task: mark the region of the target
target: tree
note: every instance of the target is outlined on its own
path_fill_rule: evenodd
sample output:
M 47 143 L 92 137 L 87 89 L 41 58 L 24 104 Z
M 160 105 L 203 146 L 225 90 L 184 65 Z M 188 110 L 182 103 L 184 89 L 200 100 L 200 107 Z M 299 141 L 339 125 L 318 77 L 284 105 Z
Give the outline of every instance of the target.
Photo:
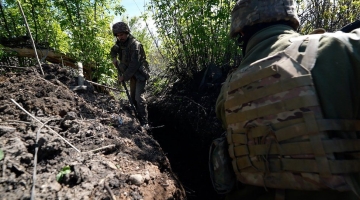
M 116 9 L 118 14 L 125 10 L 117 3 L 114 3 L 110 0 L 51 0 L 32 0 L 24 1 L 20 1 L 36 43 L 46 48 L 50 48 L 56 51 L 64 53 L 78 61 L 82 61 L 85 67 L 92 70 L 97 79 L 101 82 L 115 77 L 114 68 L 111 64 L 109 57 L 109 53 L 112 43 L 112 36 L 110 26 L 113 16 L 113 10 Z M 18 8 L 15 0 L 7 0 L 1 1 L 0 8 L 0 38 L 20 38 L 27 35 L 23 20 Z
M 300 19 L 300 26 L 299 31 L 305 34 L 311 32 L 315 28 L 323 28 L 329 32 L 333 32 L 341 29 L 345 25 L 354 21 L 360 17 L 360 1 L 346 0 L 297 0 L 299 17 Z
M 234 1 L 220 0 L 201 1 L 197 0 L 176 1 L 154 0 L 149 7 L 153 12 L 159 34 L 162 39 L 163 45 L 166 51 L 165 56 L 171 63 L 169 67 L 170 73 L 175 73 L 178 78 L 191 78 L 193 74 L 197 73 L 211 63 L 214 63 L 220 66 L 228 65 L 234 63 L 234 58 L 239 54 L 239 50 L 233 41 L 228 36 L 230 21 L 230 11 L 234 5 Z

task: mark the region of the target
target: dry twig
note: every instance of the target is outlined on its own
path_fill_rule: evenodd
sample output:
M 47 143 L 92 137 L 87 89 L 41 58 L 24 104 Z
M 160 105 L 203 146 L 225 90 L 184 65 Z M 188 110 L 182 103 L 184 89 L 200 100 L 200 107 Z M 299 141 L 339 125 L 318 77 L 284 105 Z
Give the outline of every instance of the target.
M 35 147 L 34 160 L 33 166 L 34 164 L 33 173 L 33 183 L 31 193 L 31 200 L 34 200 L 35 198 L 35 191 L 36 179 L 36 175 L 37 159 L 38 148 L 38 143 L 39 135 L 41 130 L 45 125 L 46 124 L 50 121 L 52 120 L 50 119 L 40 126 L 37 132 L 36 136 L 35 145 L 36 143 Z
M 31 39 L 33 48 L 34 48 L 35 53 L 37 61 L 41 70 L 43 76 L 44 74 L 40 61 L 38 56 L 36 47 L 31 33 L 27 20 L 22 8 L 20 1 L 18 0 L 17 3 L 18 1 L 18 5 L 22 15 L 24 19 L 25 24 L 27 28 L 27 30 Z
M 94 85 L 100 86 L 106 88 L 113 90 L 120 91 L 121 92 L 125 92 L 125 90 L 121 90 L 116 88 L 111 87 L 99 84 L 88 80 L 85 80 L 88 82 Z
M 5 154 L 3 161 L 2 172 L 2 178 L 5 178 L 5 176 L 6 164 L 7 158 Z
M 38 122 L 43 125 L 51 131 L 53 132 L 59 137 L 73 148 L 78 152 L 81 153 L 81 151 L 79 150 L 73 145 L 64 138 L 58 133 L 52 129 L 50 129 L 52 128 L 44 124 L 38 119 L 23 108 L 14 100 L 12 99 L 10 99 L 11 101 L 27 114 Z
M 111 190 L 111 189 L 108 184 L 104 181 L 104 186 L 108 192 L 109 192 L 112 200 L 117 200 L 116 196 L 115 196 Z

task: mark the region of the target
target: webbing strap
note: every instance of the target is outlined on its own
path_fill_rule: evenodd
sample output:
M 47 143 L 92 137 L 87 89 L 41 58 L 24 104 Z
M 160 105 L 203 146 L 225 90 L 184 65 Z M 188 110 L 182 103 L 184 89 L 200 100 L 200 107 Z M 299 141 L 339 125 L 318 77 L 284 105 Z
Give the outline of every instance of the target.
M 232 92 L 234 90 L 246 85 L 255 81 L 261 80 L 263 78 L 268 77 L 274 75 L 278 73 L 278 71 L 277 67 L 269 67 L 262 69 L 258 70 L 255 72 L 251 72 L 245 76 L 243 76 L 232 82 L 230 82 L 228 92 Z
M 228 124 L 233 124 L 247 120 L 250 120 L 269 115 L 276 114 L 287 111 L 297 109 L 304 107 L 316 106 L 318 105 L 318 101 L 316 96 L 314 95 L 309 95 L 305 96 L 302 96 L 278 102 L 263 106 L 249 110 L 243 111 L 236 113 L 231 113 L 226 116 L 226 120 Z
M 229 145 L 229 151 L 234 151 L 231 153 L 233 157 L 248 156 L 276 155 L 290 156 L 293 155 L 310 155 L 315 154 L 311 146 L 311 142 L 305 141 L 301 142 L 295 142 L 276 145 L 275 144 L 271 145 L 269 150 L 269 145 L 265 144 L 251 145 L 240 145 L 236 146 L 234 145 Z M 360 151 L 360 140 L 326 140 L 322 142 L 325 153 L 328 154 L 332 153 L 349 152 Z
M 305 123 L 299 123 L 301 124 L 297 124 L 275 131 L 275 135 L 276 135 L 278 141 L 284 141 L 293 138 L 308 134 Z
M 325 131 L 360 131 L 360 120 L 352 120 L 332 119 L 318 119 L 316 120 L 318 128 L 320 132 Z M 282 129 L 276 130 L 275 133 L 278 141 L 282 141 L 308 134 L 305 123 L 299 123 Z
M 303 113 L 308 134 L 309 134 L 310 141 L 315 159 L 318 166 L 319 171 L 319 175 L 325 177 L 331 176 L 331 173 L 328 160 L 326 156 L 327 156 L 324 149 L 322 141 L 321 136 L 319 133 L 319 129 L 316 122 L 315 116 L 313 112 L 305 112 L 307 113 Z
M 302 76 L 290 78 L 286 80 L 281 80 L 278 82 L 268 86 L 251 91 L 249 91 L 243 94 L 238 94 L 234 95 L 234 97 L 229 100 L 225 102 L 225 109 L 229 109 L 245 103 L 278 93 L 290 90 L 294 88 L 311 85 L 313 85 L 313 83 L 311 75 L 305 75 L 303 76 Z
M 276 137 L 279 142 L 283 141 L 308 134 L 305 123 L 302 118 L 295 119 L 281 122 L 275 124 L 271 124 L 271 128 L 272 127 L 275 133 Z M 320 132 L 325 131 L 345 131 L 343 132 L 352 131 L 360 131 L 360 120 L 354 120 L 332 119 L 317 119 L 316 121 Z M 243 128 L 231 131 L 228 131 L 228 136 L 227 134 L 229 144 L 247 144 L 247 138 L 251 139 L 265 136 L 268 134 L 269 126 L 258 126 L 260 127 L 255 127 L 248 130 Z M 244 135 L 247 134 L 247 136 Z
M 248 128 L 250 129 L 241 128 L 234 130 L 233 128 L 230 132 L 229 130 L 228 133 L 236 134 L 247 133 L 247 134 L 250 139 L 253 138 L 265 136 L 265 135 L 269 133 L 265 132 L 265 133 L 263 132 L 269 129 L 269 126 L 257 126 L 259 127 Z M 303 117 L 299 118 L 288 120 L 273 124 L 271 124 L 271 128 L 274 130 L 278 130 L 292 125 L 304 122 Z
M 285 158 L 276 160 L 274 159 L 268 161 L 270 172 L 280 172 L 287 171 L 292 172 L 315 173 L 320 173 L 321 169 L 319 170 L 316 160 L 310 159 L 286 159 Z M 360 160 L 329 160 L 329 166 L 331 174 L 339 174 L 360 173 Z M 255 168 L 259 173 L 260 171 L 265 172 L 267 169 L 263 161 L 250 161 L 249 157 L 246 156 L 234 159 L 233 162 L 234 169 L 239 169 L 236 173 L 243 172 L 253 172 Z
M 227 138 L 228 144 L 247 144 L 248 139 L 245 134 L 227 134 Z

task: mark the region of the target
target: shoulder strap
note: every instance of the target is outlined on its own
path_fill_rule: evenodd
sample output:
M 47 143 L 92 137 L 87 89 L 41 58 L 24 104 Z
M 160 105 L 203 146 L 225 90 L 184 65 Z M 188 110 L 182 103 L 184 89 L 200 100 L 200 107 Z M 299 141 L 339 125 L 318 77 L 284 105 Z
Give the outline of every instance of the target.
M 314 67 L 316 60 L 319 41 L 322 35 L 317 34 L 315 35 L 308 35 L 290 39 L 292 43 L 289 47 L 287 47 L 284 51 L 287 55 L 296 60 L 304 67 L 309 70 L 310 70 Z M 306 47 L 305 53 L 300 55 L 299 48 L 304 41 L 308 41 L 308 45 Z

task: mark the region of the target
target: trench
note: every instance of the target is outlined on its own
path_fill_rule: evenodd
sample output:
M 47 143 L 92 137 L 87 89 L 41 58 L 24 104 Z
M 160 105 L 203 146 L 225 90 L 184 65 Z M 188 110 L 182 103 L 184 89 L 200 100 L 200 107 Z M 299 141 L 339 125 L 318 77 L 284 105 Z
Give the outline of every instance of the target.
M 185 190 L 188 200 L 210 199 L 216 200 L 221 198 L 213 189 L 209 174 L 208 165 L 208 148 L 202 145 L 199 145 L 199 138 L 196 138 L 194 131 L 190 130 L 186 130 L 186 128 L 177 126 L 171 119 L 160 121 L 156 120 L 149 114 L 149 120 L 152 122 L 154 127 L 163 126 L 162 128 L 153 129 L 152 133 L 154 137 L 159 143 L 170 162 L 173 172 L 177 175 Z M 148 112 L 151 113 L 151 108 Z
M 209 174 L 208 159 L 208 153 L 210 145 L 212 141 L 211 137 L 201 137 L 201 134 L 195 130 L 191 126 L 187 126 L 189 118 L 170 114 L 160 105 L 149 105 L 148 109 L 149 113 L 149 120 L 152 127 L 158 127 L 151 130 L 153 136 L 159 143 L 170 162 L 172 170 L 177 176 L 185 189 L 187 198 L 189 200 L 217 200 L 224 199 L 224 196 L 218 195 L 213 188 Z

